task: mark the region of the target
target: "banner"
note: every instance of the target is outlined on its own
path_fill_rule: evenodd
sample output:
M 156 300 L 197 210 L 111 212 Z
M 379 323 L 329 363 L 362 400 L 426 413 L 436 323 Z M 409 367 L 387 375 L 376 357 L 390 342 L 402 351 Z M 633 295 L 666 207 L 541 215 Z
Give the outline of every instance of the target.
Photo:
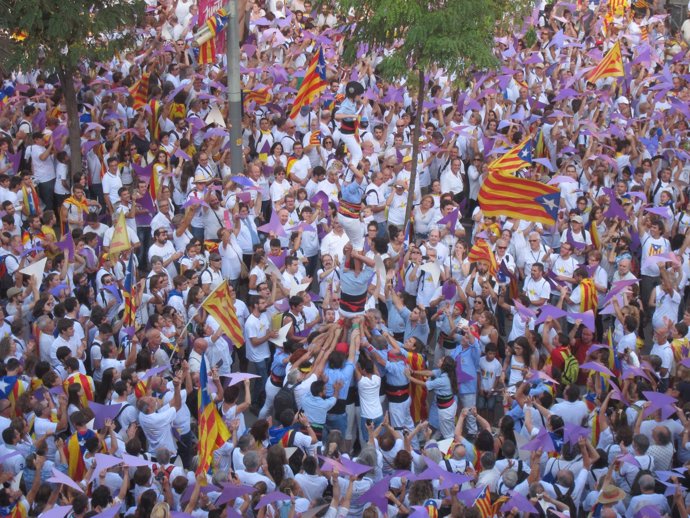
M 203 26 L 208 18 L 220 9 L 226 6 L 225 0 L 199 0 L 198 4 L 199 9 L 197 28 L 203 27 Z M 217 51 L 215 52 L 225 54 L 226 42 L 226 36 L 227 30 L 223 30 L 217 35 L 215 41 Z

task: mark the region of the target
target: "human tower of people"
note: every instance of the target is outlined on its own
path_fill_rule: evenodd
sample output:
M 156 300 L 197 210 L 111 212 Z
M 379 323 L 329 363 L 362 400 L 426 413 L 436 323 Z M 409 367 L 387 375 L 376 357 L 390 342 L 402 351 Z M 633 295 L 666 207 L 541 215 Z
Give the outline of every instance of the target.
M 221 40 L 195 45 L 206 6 L 193 0 L 149 0 L 135 46 L 106 63 L 84 62 L 77 78 L 83 168 L 71 169 L 64 89 L 50 70 L 29 67 L 2 77 L 0 100 L 0 515 L 15 518 L 181 518 L 564 517 L 688 517 L 690 478 L 690 307 L 686 305 L 690 265 L 689 19 L 678 29 L 660 2 L 614 0 L 543 3 L 495 40 L 500 69 L 475 71 L 462 80 L 443 68 L 427 70 L 428 95 L 419 107 L 404 81 L 385 81 L 377 67 L 391 48 L 359 48 L 353 65 L 340 57 L 352 22 L 327 1 L 316 7 L 311 0 L 250 0 L 242 14 L 243 170 L 232 170 L 226 99 L 227 77 Z M 416 115 L 421 111 L 419 152 L 412 170 Z

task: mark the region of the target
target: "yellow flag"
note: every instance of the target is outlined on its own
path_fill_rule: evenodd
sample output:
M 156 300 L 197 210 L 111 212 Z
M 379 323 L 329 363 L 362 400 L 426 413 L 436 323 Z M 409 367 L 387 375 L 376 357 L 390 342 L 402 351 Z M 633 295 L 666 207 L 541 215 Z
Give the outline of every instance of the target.
M 125 218 L 125 213 L 121 211 L 118 215 L 109 249 L 109 253 L 112 255 L 117 255 L 126 250 L 130 250 L 131 245 L 127 229 L 127 226 Z

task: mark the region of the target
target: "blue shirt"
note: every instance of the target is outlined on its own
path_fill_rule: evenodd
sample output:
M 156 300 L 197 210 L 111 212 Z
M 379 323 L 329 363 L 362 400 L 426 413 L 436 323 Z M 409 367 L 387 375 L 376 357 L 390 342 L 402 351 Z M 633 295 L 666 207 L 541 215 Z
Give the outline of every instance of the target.
M 330 397 L 325 399 L 321 397 L 312 395 L 311 392 L 307 392 L 303 398 L 301 407 L 305 414 L 308 418 L 310 423 L 322 426 L 325 425 L 327 412 L 336 404 L 337 400 L 335 397 Z
M 357 113 L 357 106 L 356 102 L 348 98 L 346 98 L 341 102 L 340 106 L 336 112 L 336 114 L 340 114 L 353 115 Z M 350 122 L 354 120 L 354 117 L 348 117 L 343 120 Z
M 409 315 L 407 308 L 403 308 L 403 311 L 399 311 L 395 305 L 390 299 L 386 302 L 388 310 L 388 316 L 387 327 L 392 334 L 397 333 L 401 333 L 405 332 L 406 328 L 406 324 L 404 319 L 403 312 L 407 311 Z
M 362 197 L 364 190 L 359 182 L 354 181 L 349 184 L 341 188 L 342 199 L 349 203 L 357 204 L 362 201 Z
M 397 387 L 409 385 L 409 381 L 404 372 L 407 366 L 407 364 L 403 361 L 387 361 L 385 369 L 386 373 L 386 380 L 388 384 Z
M 431 391 L 432 390 L 436 392 L 436 396 L 441 397 L 454 396 L 452 389 L 450 379 L 447 373 L 443 372 L 439 369 L 434 369 L 432 372 L 434 377 L 426 381 L 426 388 Z
M 338 395 L 336 397 L 343 400 L 347 398 L 348 391 L 353 378 L 354 370 L 354 365 L 351 361 L 346 361 L 341 369 L 333 369 L 328 366 L 324 369 L 324 373 L 327 377 L 328 380 L 326 384 L 325 391 L 327 397 L 331 397 L 334 396 L 334 390 L 333 386 L 336 381 L 340 380 L 343 384 Z
M 461 344 L 451 352 L 451 356 L 455 359 L 459 369 L 473 377 L 473 379 L 459 383 L 459 394 L 471 394 L 477 392 L 477 374 L 479 371 L 479 363 L 481 354 L 479 342 L 476 340 L 464 350 Z
M 274 356 L 271 367 L 271 372 L 276 376 L 283 378 L 286 374 L 286 368 L 287 362 L 283 361 L 290 357 L 282 348 L 276 348 Z
M 341 291 L 350 295 L 358 295 L 365 294 L 372 279 L 374 271 L 371 267 L 364 265 L 360 273 L 356 275 L 354 270 L 347 269 L 341 264 L 340 273 L 340 277 Z

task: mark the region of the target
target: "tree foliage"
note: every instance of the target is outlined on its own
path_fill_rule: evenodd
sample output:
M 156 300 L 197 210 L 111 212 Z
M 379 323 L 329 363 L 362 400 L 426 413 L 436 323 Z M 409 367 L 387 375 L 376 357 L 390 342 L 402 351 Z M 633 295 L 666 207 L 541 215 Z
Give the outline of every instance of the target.
M 115 52 L 129 47 L 134 40 L 137 21 L 143 14 L 143 0 L 92 0 L 88 1 L 72 0 L 5 0 L 5 11 L 0 19 L 0 27 L 11 33 L 21 31 L 27 34 L 25 40 L 9 44 L 5 68 L 10 69 L 33 67 L 37 63 L 41 63 L 41 67 L 48 70 L 74 70 L 83 59 L 98 61 L 108 61 L 114 56 Z
M 474 70 L 495 67 L 500 63 L 493 51 L 495 32 L 513 27 L 513 21 L 533 2 L 525 0 L 339 0 L 337 10 L 353 22 L 349 27 L 344 56 L 346 61 L 354 61 L 360 45 L 367 44 L 371 50 L 385 49 L 383 61 L 377 67 L 380 74 L 387 79 L 409 78 L 411 86 L 417 85 L 417 101 L 413 137 L 412 167 L 405 220 L 409 220 L 415 187 L 421 120 L 421 108 L 425 94 L 425 73 L 435 67 L 443 68 L 449 76 L 458 79 Z
M 460 74 L 470 69 L 494 67 L 499 63 L 493 53 L 495 32 L 505 18 L 505 13 L 516 10 L 516 3 L 501 0 L 340 0 L 339 8 L 343 14 L 354 14 L 354 23 L 347 40 L 345 59 L 351 61 L 355 58 L 357 46 L 365 42 L 372 48 L 394 46 L 394 51 L 387 53 L 379 69 L 386 78 L 397 78 L 405 76 L 415 69 L 427 70 L 433 66 L 439 66 L 451 73 Z M 518 0 L 518 4 L 522 3 L 527 4 L 527 0 Z

